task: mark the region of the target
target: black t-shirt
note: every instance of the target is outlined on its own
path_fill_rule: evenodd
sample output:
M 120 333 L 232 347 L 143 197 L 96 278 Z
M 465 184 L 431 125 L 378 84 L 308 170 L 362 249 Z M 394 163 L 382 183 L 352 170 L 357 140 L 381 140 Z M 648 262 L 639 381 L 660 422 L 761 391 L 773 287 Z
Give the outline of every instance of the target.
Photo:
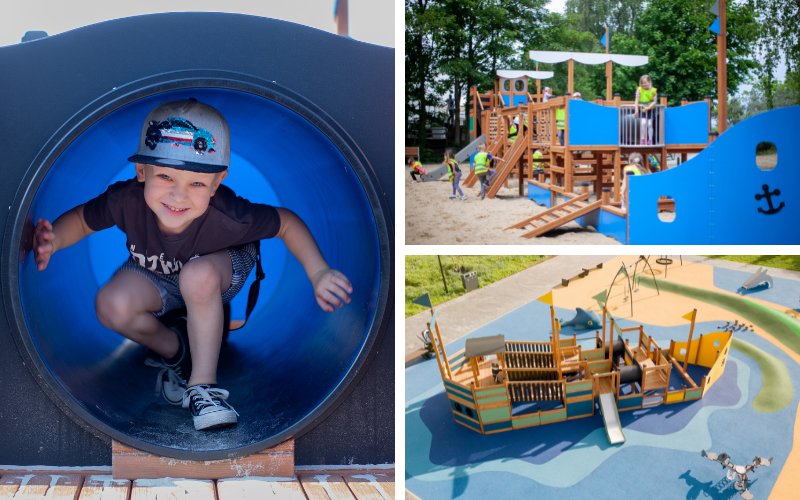
M 177 274 L 184 264 L 194 257 L 208 254 L 231 247 L 276 236 L 280 227 L 280 218 L 276 208 L 269 205 L 254 203 L 236 195 L 230 188 L 220 185 L 204 214 L 193 221 L 189 227 L 179 235 L 166 235 L 159 230 L 156 217 L 144 200 L 144 184 L 132 179 L 113 184 L 103 193 L 84 204 L 84 218 L 89 228 L 98 231 L 116 225 L 126 234 L 128 250 L 135 261 L 144 268 L 163 274 Z

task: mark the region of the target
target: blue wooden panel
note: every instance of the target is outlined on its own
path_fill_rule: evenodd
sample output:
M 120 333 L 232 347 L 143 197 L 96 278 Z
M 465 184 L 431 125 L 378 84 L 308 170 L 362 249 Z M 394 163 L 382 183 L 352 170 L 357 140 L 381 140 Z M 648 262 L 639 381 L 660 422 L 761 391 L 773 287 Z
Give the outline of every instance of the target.
M 540 187 L 531 183 L 528 183 L 528 198 L 532 200 L 539 205 L 549 208 L 551 208 L 551 194 L 550 190 Z
M 512 420 L 506 420 L 502 421 L 488 424 L 484 424 L 484 432 L 496 431 L 503 430 L 508 430 L 512 429 Z
M 579 100 L 570 100 L 569 105 L 568 127 L 569 133 L 569 142 L 570 146 L 581 145 L 619 145 L 619 122 L 618 109 L 614 107 L 607 107 Z
M 453 419 L 465 425 L 478 432 L 481 432 L 479 424 L 458 413 L 453 413 Z
M 698 102 L 684 106 L 669 108 L 666 109 L 665 120 L 665 140 L 666 144 L 704 144 L 708 142 L 708 104 L 705 102 Z
M 604 210 L 599 210 L 595 227 L 597 231 L 613 238 L 622 243 L 627 243 L 627 222 L 626 217 L 620 216 L 617 215 Z
M 567 405 L 567 418 L 571 417 L 590 414 L 592 413 L 592 408 L 594 404 L 594 400 L 587 400 L 585 401 L 575 402 Z
M 800 133 L 797 126 L 800 121 L 800 107 L 792 106 L 773 110 L 750 118 L 729 129 L 697 156 L 679 167 L 651 175 L 631 177 L 630 182 L 630 244 L 800 244 L 800 232 L 796 230 L 800 214 Z M 755 162 L 756 145 L 761 142 L 772 142 L 778 149 L 778 163 L 772 171 L 759 170 Z M 662 194 L 675 198 L 676 213 L 673 222 L 662 222 L 657 216 L 657 200 Z M 769 191 L 769 198 L 763 196 Z

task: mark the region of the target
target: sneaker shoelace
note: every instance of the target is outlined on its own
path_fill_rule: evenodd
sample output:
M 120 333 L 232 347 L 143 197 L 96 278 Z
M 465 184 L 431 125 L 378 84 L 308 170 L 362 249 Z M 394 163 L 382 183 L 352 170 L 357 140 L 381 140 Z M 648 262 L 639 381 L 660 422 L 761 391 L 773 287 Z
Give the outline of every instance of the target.
M 160 395 L 166 374 L 167 383 L 168 383 L 185 387 L 187 382 L 183 377 L 181 371 L 180 366 L 172 366 L 168 364 L 163 360 L 156 360 L 148 357 L 145 361 L 145 365 L 156 368 L 161 368 L 157 376 L 155 391 L 156 395 Z
M 216 407 L 223 406 L 219 400 L 227 400 L 229 393 L 227 390 L 213 387 L 209 387 L 201 385 L 196 385 L 186 390 L 189 391 L 191 404 L 197 413 L 210 406 L 214 406 Z M 239 416 L 238 412 L 228 404 L 226 406 Z

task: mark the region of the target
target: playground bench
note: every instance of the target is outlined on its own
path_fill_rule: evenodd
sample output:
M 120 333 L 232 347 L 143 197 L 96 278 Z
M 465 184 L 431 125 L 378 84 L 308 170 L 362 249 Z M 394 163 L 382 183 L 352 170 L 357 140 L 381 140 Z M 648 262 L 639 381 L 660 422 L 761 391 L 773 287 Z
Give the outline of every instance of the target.
M 405 147 L 405 162 L 408 163 L 410 157 L 411 158 L 412 157 L 419 158 L 419 147 Z

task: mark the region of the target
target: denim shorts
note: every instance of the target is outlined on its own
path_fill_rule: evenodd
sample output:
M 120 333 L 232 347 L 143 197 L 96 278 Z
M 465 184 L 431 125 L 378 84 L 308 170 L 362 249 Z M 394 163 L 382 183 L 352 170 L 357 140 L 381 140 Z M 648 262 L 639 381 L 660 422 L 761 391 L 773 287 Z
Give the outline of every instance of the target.
M 157 318 L 171 311 L 185 307 L 185 303 L 179 288 L 179 274 L 165 275 L 151 271 L 141 266 L 131 257 L 118 269 L 117 273 L 124 271 L 134 272 L 148 279 L 157 288 L 162 300 L 162 309 L 153 313 Z M 255 264 L 260 242 L 253 242 L 240 246 L 227 248 L 232 264 L 232 274 L 230 287 L 222 295 L 222 303 L 228 303 L 238 294 Z

